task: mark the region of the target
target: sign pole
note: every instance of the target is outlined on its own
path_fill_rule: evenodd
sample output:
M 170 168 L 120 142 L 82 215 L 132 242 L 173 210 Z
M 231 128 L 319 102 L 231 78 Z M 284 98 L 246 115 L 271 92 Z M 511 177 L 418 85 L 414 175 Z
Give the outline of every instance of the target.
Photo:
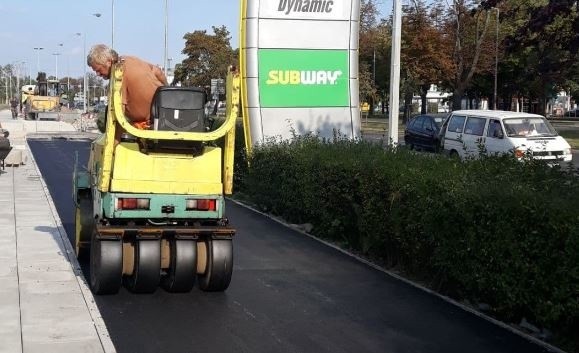
M 394 0 L 393 9 L 394 14 L 393 19 L 392 48 L 391 70 L 390 81 L 390 92 L 389 115 L 389 144 L 394 145 L 398 144 L 399 107 L 400 74 L 400 63 L 401 41 L 402 10 L 401 5 L 401 0 Z

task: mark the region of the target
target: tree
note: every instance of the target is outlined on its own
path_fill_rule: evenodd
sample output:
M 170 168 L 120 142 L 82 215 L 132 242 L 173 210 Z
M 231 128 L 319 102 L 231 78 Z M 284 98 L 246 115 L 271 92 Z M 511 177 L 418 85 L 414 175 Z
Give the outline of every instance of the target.
M 449 55 L 450 49 L 444 34 L 438 25 L 439 7 L 430 8 L 421 0 L 415 0 L 413 6 L 404 7 L 403 32 L 401 60 L 407 81 L 412 82 L 420 93 L 422 101 L 421 113 L 425 115 L 427 106 L 427 92 L 432 84 L 437 84 L 445 74 L 452 71 L 453 65 Z
M 494 50 L 484 50 L 484 48 L 492 48 L 492 44 L 487 37 L 491 20 L 491 11 L 482 7 L 477 7 L 476 4 L 468 0 L 453 0 L 452 4 L 445 22 L 445 30 L 448 36 L 448 40 L 453 44 L 452 58 L 453 64 L 453 69 L 445 79 L 445 85 L 453 91 L 453 109 L 460 109 L 465 90 L 469 87 L 475 73 L 482 71 L 488 70 L 493 56 Z
M 389 74 L 391 27 L 384 21 L 379 21 L 379 13 L 375 0 L 361 0 L 360 19 L 359 58 L 359 75 L 360 99 L 369 102 L 371 106 L 371 111 L 374 111 L 374 107 L 378 101 L 384 101 L 384 95 L 389 83 Z
M 206 87 L 210 85 L 212 79 L 218 78 L 225 79 L 230 65 L 236 65 L 237 61 L 238 52 L 232 49 L 230 43 L 230 33 L 225 26 L 217 27 L 212 27 L 214 34 L 209 34 L 204 30 L 198 30 L 184 35 L 185 43 L 185 47 L 181 52 L 188 57 L 181 63 L 176 65 L 174 83 L 181 83 L 186 86 L 193 86 Z
M 536 100 L 538 104 L 530 109 L 543 114 L 546 113 L 546 103 L 548 99 L 556 96 L 557 92 L 562 90 L 573 91 L 577 84 L 577 78 L 579 73 L 577 64 L 578 56 L 578 43 L 579 19 L 576 1 L 560 0 L 539 0 L 535 1 L 517 0 L 509 0 L 500 2 L 510 26 L 506 42 L 506 58 L 510 64 L 510 71 L 504 74 L 513 78 L 518 90 L 517 94 L 528 97 L 532 100 Z

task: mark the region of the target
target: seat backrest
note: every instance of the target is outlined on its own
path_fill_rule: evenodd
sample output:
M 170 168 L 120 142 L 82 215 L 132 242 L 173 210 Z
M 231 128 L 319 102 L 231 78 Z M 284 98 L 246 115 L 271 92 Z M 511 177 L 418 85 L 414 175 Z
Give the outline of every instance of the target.
M 160 86 L 155 92 L 151 108 L 151 125 L 155 130 L 166 131 L 195 132 L 201 132 L 205 131 L 205 114 L 204 107 L 206 100 L 206 93 L 202 88 L 192 87 Z

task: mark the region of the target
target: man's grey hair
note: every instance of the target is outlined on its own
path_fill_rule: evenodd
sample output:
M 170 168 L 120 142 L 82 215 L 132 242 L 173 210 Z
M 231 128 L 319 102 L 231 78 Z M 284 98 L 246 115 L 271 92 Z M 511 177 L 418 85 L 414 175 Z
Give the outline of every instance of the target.
M 117 52 L 111 48 L 103 44 L 97 44 L 91 48 L 87 57 L 87 63 L 90 67 L 94 64 L 106 64 L 107 61 L 110 60 L 114 63 L 116 63 L 119 57 Z

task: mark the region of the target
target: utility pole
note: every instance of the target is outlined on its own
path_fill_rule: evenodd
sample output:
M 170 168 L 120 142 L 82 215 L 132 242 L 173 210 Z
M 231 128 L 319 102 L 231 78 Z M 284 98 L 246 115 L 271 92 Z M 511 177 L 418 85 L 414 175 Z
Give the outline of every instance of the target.
M 168 69 L 168 17 L 168 9 L 167 0 L 165 0 L 165 25 L 164 52 L 164 61 L 163 59 L 164 71 L 165 77 L 167 77 Z
M 394 145 L 398 144 L 399 105 L 400 77 L 400 63 L 401 41 L 402 9 L 401 0 L 394 0 L 393 5 L 393 22 L 392 45 L 391 71 L 390 80 L 390 93 L 389 116 L 389 144 Z
M 376 79 L 376 54 L 375 49 L 374 47 L 373 54 L 373 82 L 375 85 Z
M 36 48 L 32 48 L 37 51 L 37 73 L 40 72 L 39 63 L 39 58 L 40 50 L 42 50 L 45 48 L 41 47 L 34 47 Z
M 20 91 L 20 85 L 21 63 L 17 63 L 16 72 L 16 87 L 15 94 L 17 98 Z
M 493 104 L 494 110 L 497 110 L 497 92 L 498 70 L 498 62 L 499 40 L 499 15 L 500 11 L 499 8 L 495 7 L 497 13 L 496 16 L 496 33 L 495 54 L 495 58 L 494 79 L 494 91 Z
M 60 53 L 56 52 L 58 53 L 55 53 L 51 54 L 55 56 L 55 77 L 57 81 L 59 77 L 58 76 L 58 56 L 62 54 Z
M 87 66 L 85 62 L 86 58 L 86 33 L 76 33 L 77 36 L 82 36 L 83 38 L 83 91 L 83 110 L 86 114 L 87 110 L 86 100 L 87 98 L 87 83 L 86 66 Z
M 114 23 L 115 21 L 114 0 L 111 0 L 111 49 L 114 49 Z

